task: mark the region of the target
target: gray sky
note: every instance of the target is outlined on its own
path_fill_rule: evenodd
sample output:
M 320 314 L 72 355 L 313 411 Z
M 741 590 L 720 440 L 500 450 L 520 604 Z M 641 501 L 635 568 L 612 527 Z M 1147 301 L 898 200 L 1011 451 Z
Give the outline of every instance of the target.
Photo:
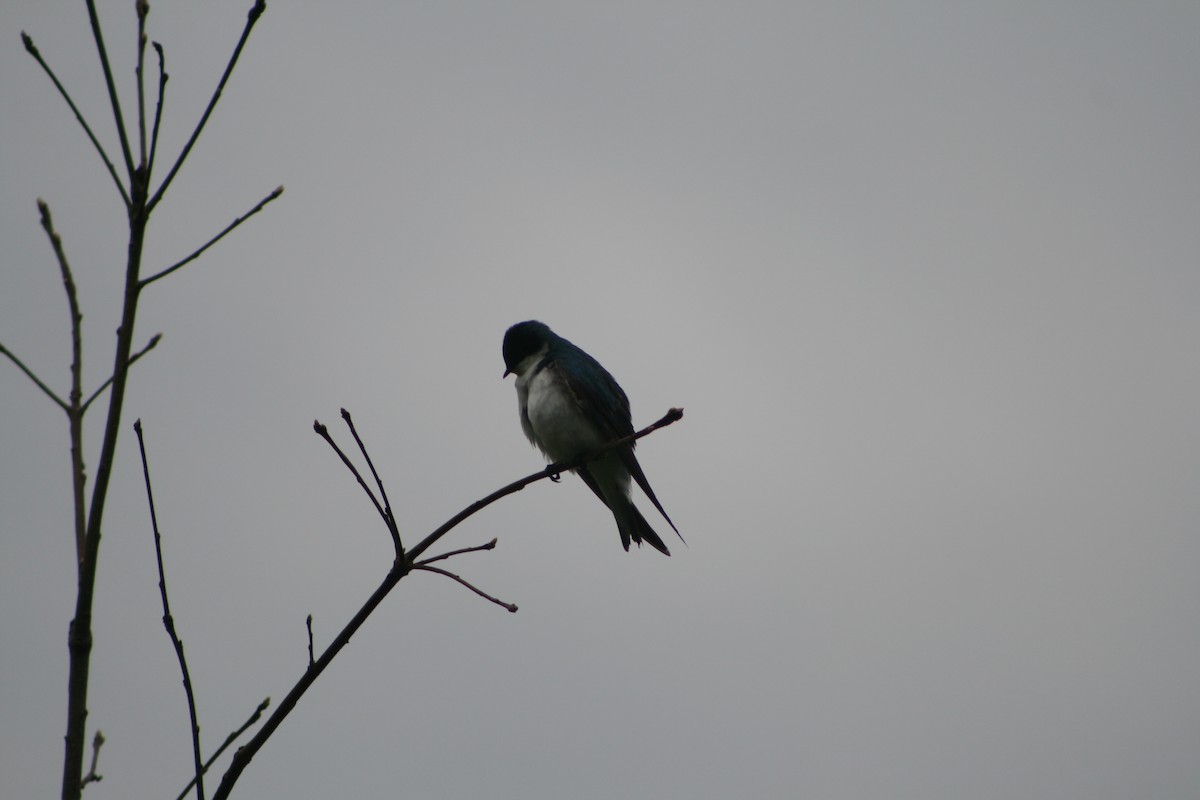
M 513 616 L 440 577 L 414 574 L 396 589 L 248 770 L 239 787 L 244 797 L 603 798 L 1194 798 L 1200 782 L 1200 415 L 1200 47 L 1200 7 L 1193 3 L 506 4 L 274 2 L 259 25 L 203 139 L 151 222 L 146 271 L 172 264 L 283 182 L 287 194 L 202 259 L 145 292 L 137 339 L 165 335 L 132 379 L 101 553 L 89 722 L 108 737 L 90 799 L 175 796 L 191 769 L 185 705 L 173 652 L 161 627 L 151 535 L 131 424 L 139 416 L 147 429 L 172 600 L 199 697 L 204 744 L 210 752 L 267 695 L 279 701 L 306 664 L 305 615 L 314 614 L 317 646 L 327 643 L 388 570 L 391 543 L 357 486 L 309 426 L 320 417 L 346 442 L 337 409 L 349 407 L 372 449 L 410 543 L 485 493 L 541 466 L 519 430 L 512 382 L 501 382 L 500 337 L 511 322 L 538 317 L 595 355 L 622 381 L 640 426 L 679 404 L 685 420 L 641 443 L 641 463 L 690 546 L 624 554 L 611 518 L 578 480 L 539 484 L 491 508 L 444 540 L 456 548 L 500 537 L 497 551 L 463 557 L 451 568 L 522 609 Z M 34 201 L 49 201 L 81 287 L 88 386 L 108 375 L 124 257 L 123 213 L 107 173 L 17 35 L 28 30 L 114 155 L 117 148 L 84 12 L 75 4 L 16 1 L 0 8 L 0 340 L 65 393 L 69 359 L 66 305 Z M 74 601 L 66 420 L 13 366 L 0 363 L 0 790 L 14 799 L 57 793 L 65 718 L 66 632 Z M 149 19 L 170 71 L 160 166 L 189 134 L 242 26 L 248 2 L 155 4 Z M 133 109 L 132 4 L 101 4 L 124 107 Z M 94 465 L 103 410 L 89 416 L 88 459 Z

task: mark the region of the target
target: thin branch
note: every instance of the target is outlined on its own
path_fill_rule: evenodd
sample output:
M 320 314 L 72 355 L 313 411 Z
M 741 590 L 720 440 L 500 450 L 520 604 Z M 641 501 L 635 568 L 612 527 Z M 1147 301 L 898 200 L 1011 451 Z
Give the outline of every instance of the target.
M 89 397 L 80 407 L 80 414 L 85 413 L 93 402 L 112 384 L 113 379 L 110 375 Z M 144 355 L 154 348 L 162 338 L 162 334 L 160 333 L 154 335 L 142 349 L 130 357 L 129 366 L 131 366 L 135 363 Z
M 136 12 L 138 20 L 138 31 L 136 77 L 138 102 L 139 147 L 140 153 L 139 165 L 144 168 L 147 166 L 147 148 L 144 79 L 144 58 L 147 39 L 145 32 L 145 21 L 149 11 L 149 5 L 147 0 L 137 0 L 136 7 Z
M 403 556 L 403 549 L 396 521 L 384 486 L 364 444 L 358 434 L 350 414 L 346 409 L 342 408 L 340 412 L 367 463 L 376 482 L 382 500 L 384 512 L 384 519 L 392 536 L 395 548 L 395 552 L 398 559 Z
M 266 709 L 270 704 L 270 698 L 268 697 L 263 700 L 245 723 L 228 735 L 222 744 L 204 764 L 202 774 L 206 773 L 227 748 L 249 728 L 259 720 Z M 197 781 L 194 776 L 178 795 L 177 800 L 183 800 Z
M 34 57 L 55 85 L 60 94 L 67 103 L 105 164 L 127 208 L 131 207 L 132 203 L 128 192 L 117 174 L 115 167 L 97 138 L 68 93 L 53 71 L 44 60 L 28 34 L 22 32 L 21 36 L 26 50 Z
M 80 328 L 82 317 L 79 307 L 76 288 L 63 245 L 61 237 L 54 228 L 50 210 L 45 201 L 39 199 L 37 203 L 40 214 L 40 222 L 49 239 L 57 260 L 69 306 L 72 341 L 72 362 L 71 366 L 72 384 L 70 396 L 70 408 L 78 408 L 80 404 L 81 390 L 81 332 Z
M 82 334 L 81 330 L 82 314 L 79 307 L 76 288 L 61 237 L 54 228 L 49 206 L 40 198 L 37 204 L 40 212 L 41 224 L 49 239 L 58 263 L 69 307 L 72 348 L 71 381 L 67 411 L 71 446 L 71 471 L 77 559 L 82 560 L 84 551 L 86 529 L 85 518 L 85 472 L 83 450 L 83 417 L 81 408 L 82 356 Z
M 64 411 L 69 413 L 70 407 L 51 389 L 28 367 L 14 354 L 5 346 L 0 342 L 0 353 L 6 356 L 40 389 L 57 405 Z
M 453 527 L 485 506 L 536 481 L 581 465 L 601 456 L 609 450 L 645 436 L 682 418 L 682 409 L 671 409 L 662 419 L 634 434 L 615 441 L 574 461 L 551 465 L 544 470 L 516 482 L 471 505 L 431 534 L 403 558 L 396 561 L 382 582 L 316 661 L 310 665 L 277 708 L 249 742 L 237 750 L 212 799 L 227 800 L 235 784 L 258 752 L 307 691 L 400 580 L 416 567 L 411 561 Z M 328 436 L 325 426 L 316 421 L 313 428 L 326 439 L 356 476 L 382 515 L 380 506 L 358 473 Z M 478 592 L 475 588 L 456 576 L 424 563 L 419 568 L 449 576 Z M 482 596 L 507 608 L 509 605 L 480 592 Z M 491 549 L 485 546 L 462 550 Z
M 478 595 L 514 613 L 518 611 L 517 605 L 502 601 L 495 597 L 490 595 L 471 584 L 459 576 L 446 570 L 424 564 L 414 565 L 414 569 L 427 571 L 439 574 L 445 576 L 454 580 Z
M 375 495 L 369 487 L 358 470 L 341 449 L 332 439 L 326 426 L 318 421 L 314 421 L 313 430 L 319 435 L 332 447 L 343 463 L 352 473 L 371 501 L 386 524 L 389 522 L 389 518 Z
M 138 440 L 152 524 L 159 577 L 159 586 L 163 609 L 163 623 L 176 652 L 182 673 L 183 685 L 185 690 L 191 724 L 194 763 L 196 775 L 197 800 L 204 800 L 203 774 L 204 764 L 201 754 L 199 735 L 200 731 L 196 711 L 194 693 L 184 653 L 183 643 L 178 637 L 170 610 L 163 563 L 160 532 L 158 526 L 144 442 L 142 425 L 140 418 L 133 423 Z
M 152 283 L 176 271 L 197 258 L 208 249 L 245 221 L 257 213 L 269 203 L 278 198 L 283 192 L 283 187 L 279 186 L 248 212 L 238 217 L 223 230 L 185 258 L 156 274 L 141 280 L 139 288 L 143 288 Z
M 166 84 L 169 77 L 165 70 L 165 59 L 163 47 L 158 41 L 151 42 L 158 56 L 159 76 L 158 96 L 152 132 L 149 159 L 146 171 L 147 176 L 152 174 L 156 156 L 160 124 L 162 115 Z
M 306 619 L 306 623 L 308 644 L 308 654 L 309 660 L 308 665 L 311 669 L 314 663 L 313 632 L 312 626 L 313 618 L 311 614 L 309 614 Z
M 416 563 L 414 566 L 425 566 L 458 555 L 471 552 L 486 551 L 494 549 L 498 542 L 498 538 L 494 538 L 485 544 L 454 550 L 428 558 Z
M 135 170 L 132 158 L 132 154 L 125 128 L 124 119 L 105 46 L 98 16 L 94 0 L 87 0 L 87 7 L 93 33 L 106 82 L 116 125 L 127 170 L 132 179 Z
M 381 584 L 317 660 L 303 674 L 284 699 L 251 740 L 236 751 L 231 763 L 213 796 L 213 800 L 226 800 L 243 771 L 301 698 L 398 582 L 410 570 L 406 563 L 398 561 L 393 566 Z
M 612 441 L 592 452 L 571 461 L 552 464 L 540 471 L 514 482 L 471 504 L 430 534 L 416 546 L 407 551 L 406 557 L 411 560 L 415 560 L 431 545 L 463 521 L 489 505 L 506 496 L 514 493 L 537 481 L 557 476 L 562 472 L 577 468 L 602 456 L 610 450 L 641 438 L 682 418 L 683 414 L 682 409 L 672 408 L 659 420 L 634 434 Z
M 266 8 L 265 0 L 257 0 L 249 12 L 245 27 L 222 76 L 206 109 L 188 141 L 180 153 L 167 176 L 147 204 L 147 212 L 152 211 L 159 202 L 193 147 L 219 99 L 253 27 Z M 93 0 L 89 0 L 89 7 L 91 7 Z
M 81 788 L 92 782 L 100 782 L 104 777 L 96 772 L 99 753 L 101 748 L 106 741 L 101 731 L 97 730 L 93 742 L 92 757 L 89 772 L 83 778 L 81 782 Z

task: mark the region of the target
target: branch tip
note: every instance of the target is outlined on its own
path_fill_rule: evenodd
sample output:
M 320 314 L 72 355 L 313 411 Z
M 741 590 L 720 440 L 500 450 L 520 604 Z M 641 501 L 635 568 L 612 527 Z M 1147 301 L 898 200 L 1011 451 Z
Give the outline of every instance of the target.
M 21 31 L 21 38 L 24 46 L 27 52 L 36 57 L 40 54 L 39 53 L 31 37 L 26 31 Z

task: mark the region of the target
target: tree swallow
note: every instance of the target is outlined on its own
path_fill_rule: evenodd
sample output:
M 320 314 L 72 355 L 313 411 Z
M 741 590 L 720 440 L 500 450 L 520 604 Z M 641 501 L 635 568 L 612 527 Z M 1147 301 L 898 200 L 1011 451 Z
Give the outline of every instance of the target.
M 546 324 L 528 320 L 509 327 L 504 337 L 502 351 L 506 368 L 504 377 L 515 373 L 521 425 L 526 437 L 552 462 L 568 461 L 634 432 L 628 397 L 607 370 L 580 348 L 554 333 Z M 613 513 L 626 552 L 632 540 L 640 546 L 644 541 L 669 557 L 668 548 L 633 503 L 630 494 L 631 475 L 677 534 L 677 530 L 652 490 L 634 454 L 634 442 L 609 451 L 603 457 L 573 470 Z

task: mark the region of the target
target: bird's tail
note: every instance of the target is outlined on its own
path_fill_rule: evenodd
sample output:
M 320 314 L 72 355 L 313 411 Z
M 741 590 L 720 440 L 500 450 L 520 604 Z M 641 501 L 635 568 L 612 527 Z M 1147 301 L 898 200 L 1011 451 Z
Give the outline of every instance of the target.
M 670 556 L 669 549 L 632 502 L 627 502 L 614 510 L 614 516 L 616 520 L 624 549 L 628 552 L 631 541 L 639 545 L 644 542 L 650 545 L 665 555 Z

